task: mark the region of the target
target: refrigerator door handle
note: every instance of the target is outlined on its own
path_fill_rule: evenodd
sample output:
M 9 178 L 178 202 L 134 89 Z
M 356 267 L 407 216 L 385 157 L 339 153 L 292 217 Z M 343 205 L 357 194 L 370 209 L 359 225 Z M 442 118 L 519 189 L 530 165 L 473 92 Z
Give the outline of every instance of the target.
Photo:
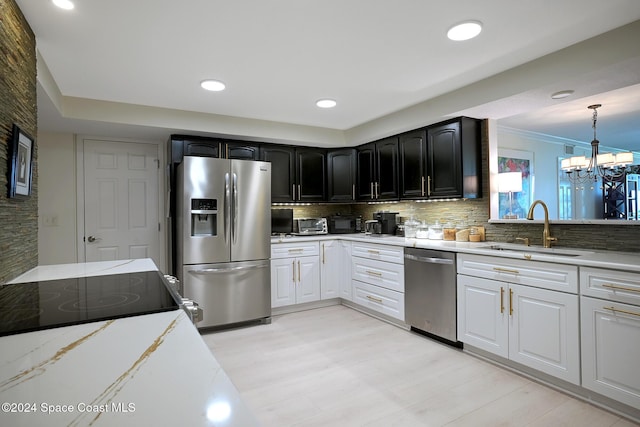
M 261 268 L 265 268 L 269 265 L 265 264 L 261 265 L 244 266 L 236 267 L 210 268 L 201 269 L 195 270 L 189 270 L 189 273 L 196 274 L 209 274 L 224 273 L 248 270 Z
M 233 199 L 232 214 L 232 240 L 235 244 L 237 240 L 238 231 L 237 227 L 238 227 L 238 182 L 237 174 L 233 173 L 232 195 Z
M 224 209 L 223 219 L 224 227 L 224 237 L 225 243 L 228 243 L 230 214 L 231 203 L 230 200 L 231 195 L 230 190 L 230 178 L 229 173 L 225 173 L 225 186 Z

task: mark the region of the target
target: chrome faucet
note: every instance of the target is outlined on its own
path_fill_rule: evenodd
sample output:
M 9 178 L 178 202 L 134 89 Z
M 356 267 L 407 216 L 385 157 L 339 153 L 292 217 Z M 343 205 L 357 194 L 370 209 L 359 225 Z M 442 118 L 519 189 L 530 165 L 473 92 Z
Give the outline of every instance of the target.
M 529 210 L 527 216 L 527 220 L 533 220 L 533 214 L 535 206 L 539 204 L 543 207 L 544 211 L 544 216 L 543 241 L 543 248 L 551 248 L 552 241 L 557 241 L 557 238 L 550 236 L 549 224 L 549 220 L 548 209 L 545 203 L 541 200 L 534 201 Z

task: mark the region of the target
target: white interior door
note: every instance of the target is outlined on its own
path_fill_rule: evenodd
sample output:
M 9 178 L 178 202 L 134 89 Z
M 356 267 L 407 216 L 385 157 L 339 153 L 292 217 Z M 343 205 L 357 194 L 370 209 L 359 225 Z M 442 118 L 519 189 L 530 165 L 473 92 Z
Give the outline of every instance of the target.
M 127 259 L 152 258 L 158 266 L 162 266 L 160 256 L 160 238 L 158 204 L 159 193 L 158 174 L 158 146 L 154 144 L 127 142 L 117 142 L 85 139 L 82 143 L 84 147 L 83 158 L 84 186 L 84 234 L 81 239 L 84 246 L 85 261 L 95 261 Z

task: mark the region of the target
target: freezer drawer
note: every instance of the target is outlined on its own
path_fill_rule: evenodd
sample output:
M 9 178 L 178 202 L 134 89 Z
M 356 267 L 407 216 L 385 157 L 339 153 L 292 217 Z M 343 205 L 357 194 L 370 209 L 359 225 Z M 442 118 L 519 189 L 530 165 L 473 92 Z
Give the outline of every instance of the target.
M 199 328 L 204 328 L 267 318 L 271 316 L 271 301 L 270 264 L 269 260 L 210 264 L 188 265 L 183 266 L 183 282 L 184 296 L 191 299 L 200 305 L 203 311 L 203 319 L 195 325 Z

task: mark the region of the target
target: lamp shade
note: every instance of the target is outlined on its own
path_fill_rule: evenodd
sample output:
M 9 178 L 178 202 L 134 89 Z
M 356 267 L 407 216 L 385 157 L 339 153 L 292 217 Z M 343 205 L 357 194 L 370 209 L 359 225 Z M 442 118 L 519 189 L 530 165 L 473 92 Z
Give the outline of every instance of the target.
M 522 192 L 522 172 L 505 172 L 498 174 L 498 191 L 503 193 L 514 192 Z

